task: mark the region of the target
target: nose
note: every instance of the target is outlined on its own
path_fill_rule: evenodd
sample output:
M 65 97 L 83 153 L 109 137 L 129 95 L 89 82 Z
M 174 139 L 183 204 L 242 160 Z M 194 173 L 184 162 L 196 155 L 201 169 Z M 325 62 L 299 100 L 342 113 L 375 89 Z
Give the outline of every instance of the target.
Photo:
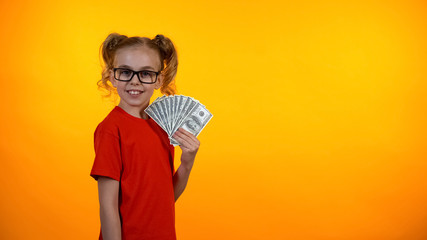
M 138 85 L 142 83 L 140 82 L 138 74 L 134 74 L 131 79 L 130 82 L 130 83 L 134 85 Z

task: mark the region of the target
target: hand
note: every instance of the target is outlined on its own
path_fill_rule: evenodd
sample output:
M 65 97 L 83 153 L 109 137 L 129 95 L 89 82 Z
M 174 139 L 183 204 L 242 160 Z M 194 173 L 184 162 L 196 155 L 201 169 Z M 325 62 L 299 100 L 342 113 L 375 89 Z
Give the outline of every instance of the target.
M 185 164 L 183 165 L 190 168 L 192 167 L 194 163 L 195 157 L 199 148 L 200 144 L 199 140 L 192 134 L 182 128 L 179 128 L 172 137 L 177 140 L 180 144 L 180 146 L 182 150 L 181 160 L 181 164 Z

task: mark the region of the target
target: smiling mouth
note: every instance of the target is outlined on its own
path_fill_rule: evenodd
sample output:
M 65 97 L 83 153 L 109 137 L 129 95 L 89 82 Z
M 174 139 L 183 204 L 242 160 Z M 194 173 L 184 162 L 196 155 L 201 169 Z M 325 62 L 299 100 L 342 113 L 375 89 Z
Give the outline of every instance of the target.
M 142 93 L 143 93 L 143 91 L 135 90 L 127 90 L 129 91 L 125 91 L 127 92 L 131 95 L 138 95 Z

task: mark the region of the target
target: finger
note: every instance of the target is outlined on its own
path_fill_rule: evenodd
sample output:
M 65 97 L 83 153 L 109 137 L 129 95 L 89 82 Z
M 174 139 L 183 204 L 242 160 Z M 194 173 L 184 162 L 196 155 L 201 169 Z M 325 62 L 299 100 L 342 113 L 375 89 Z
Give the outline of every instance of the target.
M 186 146 L 190 145 L 190 141 L 189 143 L 186 139 L 184 139 L 182 134 L 176 133 L 173 136 L 173 138 L 177 140 L 180 144 L 181 147 L 189 148 Z
M 190 132 L 182 128 L 177 129 L 180 131 L 177 131 L 183 134 L 189 138 L 192 139 L 190 140 L 196 144 L 199 144 L 199 142 L 196 136 L 194 135 Z
M 178 131 L 184 134 L 185 134 L 185 135 L 190 137 L 191 136 L 195 136 L 190 132 L 188 131 L 183 128 L 179 128 Z
M 199 147 L 199 143 L 181 133 L 176 133 L 174 136 L 180 143 L 182 149 L 186 151 L 193 152 L 197 152 L 197 151 Z
M 182 132 L 186 130 L 181 130 L 183 131 L 177 131 L 176 134 L 183 139 L 184 139 L 188 142 L 194 145 L 197 145 L 198 143 L 198 141 L 196 137 L 192 134 L 186 131 L 186 134 L 185 132 Z

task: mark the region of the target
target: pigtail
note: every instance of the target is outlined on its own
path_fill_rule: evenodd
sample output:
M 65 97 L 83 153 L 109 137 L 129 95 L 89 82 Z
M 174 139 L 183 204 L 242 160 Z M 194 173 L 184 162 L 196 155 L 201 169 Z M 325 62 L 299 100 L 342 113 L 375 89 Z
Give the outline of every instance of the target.
M 104 61 L 107 66 L 108 67 L 112 67 L 114 59 L 114 55 L 118 47 L 123 40 L 129 38 L 125 35 L 121 35 L 117 33 L 112 33 L 107 36 L 107 37 L 101 46 L 102 48 L 102 56 Z
M 174 81 L 177 71 L 178 64 L 177 53 L 175 48 L 171 40 L 165 36 L 158 34 L 152 41 L 158 46 L 162 61 L 162 69 L 164 65 L 165 66 L 163 70 L 164 78 L 163 84 L 160 89 L 163 94 L 169 95 L 174 94 L 176 90 L 175 86 Z
M 111 82 L 109 83 L 110 76 L 110 72 L 109 70 L 113 68 L 113 65 L 115 53 L 118 48 L 123 41 L 123 40 L 129 38 L 125 35 L 121 35 L 117 33 L 110 33 L 101 45 L 100 48 L 100 55 L 102 57 L 103 67 L 101 63 L 102 72 L 101 73 L 102 77 L 97 83 L 99 89 L 104 89 L 109 92 L 103 97 L 107 97 L 111 96 L 112 92 L 116 93 L 116 89 L 112 86 Z

